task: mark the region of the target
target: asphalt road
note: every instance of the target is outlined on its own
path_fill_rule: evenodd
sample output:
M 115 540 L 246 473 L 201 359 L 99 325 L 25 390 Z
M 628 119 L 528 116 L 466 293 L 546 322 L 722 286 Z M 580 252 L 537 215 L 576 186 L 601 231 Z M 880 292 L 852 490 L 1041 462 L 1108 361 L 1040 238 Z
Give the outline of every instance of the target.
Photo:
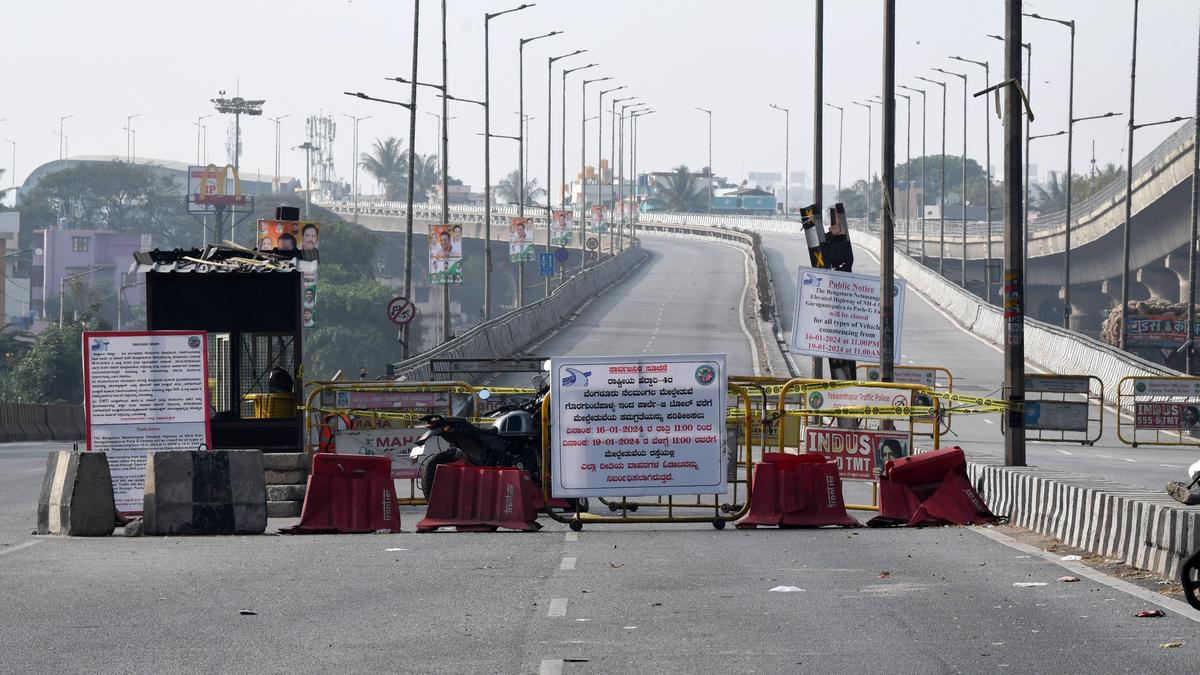
M 550 520 L 538 534 L 412 534 L 421 509 L 403 508 L 404 533 L 387 535 L 97 538 L 29 537 L 47 444 L 0 445 L 0 598 L 4 598 L 0 637 L 0 670 L 7 672 L 260 672 L 373 671 L 437 673 L 788 672 L 900 672 L 1193 672 L 1200 647 L 1200 627 L 1189 610 L 1143 620 L 1133 614 L 1156 607 L 1144 592 L 1131 594 L 1086 576 L 1077 583 L 1058 582 L 1065 568 L 967 528 L 715 531 L 710 525 L 588 525 L 577 535 Z M 735 324 L 743 261 L 736 249 L 667 238 L 646 241 L 654 259 L 546 341 L 538 353 L 619 354 L 726 351 L 732 373 L 749 367 L 748 343 Z
M 953 372 L 956 390 L 971 395 L 998 395 L 1003 377 L 1003 355 L 999 348 L 983 341 L 963 329 L 910 287 L 906 300 L 901 349 L 901 363 L 909 365 L 942 366 Z M 1035 442 L 1027 444 L 1027 463 L 1115 481 L 1138 488 L 1161 490 L 1169 480 L 1186 480 L 1186 468 L 1200 457 L 1195 449 L 1141 446 L 1133 448 L 1122 443 L 1116 437 L 1115 416 L 1110 408 L 1105 412 L 1103 437 L 1092 447 L 1077 443 Z M 791 236 L 764 234 L 763 239 L 777 294 L 777 301 L 789 341 L 794 311 L 796 280 L 799 266 L 808 266 L 808 255 L 802 241 Z M 999 415 L 956 416 L 952 422 L 953 434 L 945 439 L 944 445 L 960 445 L 971 454 L 1004 457 Z M 856 249 L 854 271 L 878 275 L 877 261 L 861 249 Z M 808 357 L 798 357 L 797 364 L 807 368 Z M 1029 364 L 1029 372 L 1038 372 L 1035 365 Z

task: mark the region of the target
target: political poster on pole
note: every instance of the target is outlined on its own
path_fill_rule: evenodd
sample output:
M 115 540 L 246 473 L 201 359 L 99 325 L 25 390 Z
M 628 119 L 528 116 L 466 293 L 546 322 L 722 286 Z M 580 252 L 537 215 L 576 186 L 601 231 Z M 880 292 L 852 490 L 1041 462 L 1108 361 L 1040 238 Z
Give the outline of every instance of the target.
M 117 509 L 123 513 L 141 513 L 147 452 L 163 450 L 193 450 L 210 445 L 209 392 L 207 385 L 207 336 L 206 332 L 174 331 L 88 332 L 83 333 L 83 359 L 87 450 L 94 452 L 105 452 L 110 466 Z
M 509 254 L 510 262 L 530 262 L 535 260 L 533 228 L 529 226 L 529 218 L 512 218 L 510 222 L 509 242 L 510 246 Z
M 722 354 L 694 355 L 593 357 L 557 357 L 551 359 L 552 443 L 552 493 L 555 497 L 725 494 L 728 450 L 725 446 L 726 355 Z
M 462 225 L 430 224 L 429 229 L 429 271 L 431 284 L 462 284 Z
M 550 239 L 551 245 L 566 246 L 570 245 L 571 241 L 571 232 L 574 225 L 570 213 L 566 211 L 559 210 L 554 212 Z
M 791 348 L 792 353 L 854 361 L 879 362 L 880 294 L 880 278 L 875 276 L 801 267 L 798 272 L 799 279 Z M 898 279 L 895 283 L 895 334 L 894 357 L 897 363 L 902 352 L 902 328 L 906 282 Z

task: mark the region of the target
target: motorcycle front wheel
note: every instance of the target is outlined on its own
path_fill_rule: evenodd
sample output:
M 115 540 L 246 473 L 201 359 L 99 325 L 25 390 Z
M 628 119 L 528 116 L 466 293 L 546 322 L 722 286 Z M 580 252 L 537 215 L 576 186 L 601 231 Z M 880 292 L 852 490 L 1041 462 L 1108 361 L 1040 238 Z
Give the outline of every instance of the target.
M 428 458 L 421 464 L 419 472 L 419 486 L 424 496 L 428 500 L 432 492 L 432 488 L 438 465 L 449 463 L 458 460 L 458 450 L 451 448 L 434 454 Z

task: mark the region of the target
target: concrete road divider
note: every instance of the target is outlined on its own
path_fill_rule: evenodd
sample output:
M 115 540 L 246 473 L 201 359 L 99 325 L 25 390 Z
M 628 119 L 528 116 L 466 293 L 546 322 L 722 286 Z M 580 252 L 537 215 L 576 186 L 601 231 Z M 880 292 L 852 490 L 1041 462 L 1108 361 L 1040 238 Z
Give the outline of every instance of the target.
M 18 416 L 18 404 L 0 403 L 0 443 L 11 442 L 15 442 L 28 440 L 19 425 Z
M 118 519 L 111 477 L 106 455 L 102 453 L 81 453 L 64 450 L 49 453 L 37 514 L 37 533 L 74 536 L 107 536 L 112 534 Z
M 219 451 L 157 451 L 150 453 L 147 461 L 144 503 L 145 534 L 150 535 L 182 534 L 187 535 L 252 534 L 264 532 L 267 524 L 266 495 L 262 453 L 257 450 L 223 450 Z

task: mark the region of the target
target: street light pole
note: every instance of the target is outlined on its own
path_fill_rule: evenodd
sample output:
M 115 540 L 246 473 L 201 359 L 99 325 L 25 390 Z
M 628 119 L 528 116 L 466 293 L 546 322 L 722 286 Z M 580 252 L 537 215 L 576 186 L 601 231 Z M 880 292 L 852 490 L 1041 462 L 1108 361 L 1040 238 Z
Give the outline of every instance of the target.
M 613 99 L 610 103 L 610 161 L 609 187 L 610 199 L 609 248 L 609 256 L 613 257 L 618 231 L 618 199 L 619 187 L 618 170 L 620 166 L 618 143 L 618 129 L 617 104 L 622 102 L 636 100 L 634 96 Z
M 492 265 L 491 227 L 492 223 L 492 202 L 490 172 L 490 143 L 491 139 L 490 124 L 490 54 L 489 45 L 490 21 L 502 15 L 526 9 L 534 4 L 523 4 L 514 8 L 494 13 L 485 13 L 484 20 L 484 80 L 484 152 L 485 196 L 484 297 L 484 321 L 492 319 L 492 286 L 491 281 Z M 414 67 L 413 82 L 417 79 Z
M 965 74 L 948 71 L 940 68 L 934 68 L 935 71 L 961 78 L 963 83 L 963 150 L 961 160 L 961 197 L 960 201 L 961 211 L 961 242 L 962 246 L 961 255 L 961 279 L 960 284 L 965 290 L 967 287 L 967 238 L 966 215 L 967 189 L 966 174 L 967 152 L 967 103 L 968 99 L 967 84 L 967 78 Z
M 985 164 L 986 188 L 986 219 L 987 223 L 985 277 L 985 298 L 988 303 L 993 302 L 991 266 L 993 246 L 991 191 L 992 184 L 990 154 L 990 116 L 988 108 L 988 102 L 985 97 L 983 101 L 985 116 Z M 952 55 L 952 59 L 980 66 L 985 70 L 985 88 L 990 86 L 990 64 L 986 61 L 977 61 Z
M 417 88 L 419 44 L 419 20 L 420 0 L 414 0 L 412 58 L 411 73 L 409 117 L 408 179 L 407 184 L 404 277 L 403 296 L 412 302 L 412 277 L 414 206 L 416 125 L 418 114 Z M 411 321 L 402 325 L 402 359 L 407 360 L 410 354 L 410 331 Z
M 281 144 L 280 123 L 282 119 L 290 116 L 290 113 L 276 117 L 270 118 L 274 123 L 275 127 L 275 157 L 274 170 L 273 193 L 279 194 L 280 190 L 280 156 Z M 355 124 L 354 133 L 354 150 L 357 154 L 357 127 Z M 355 119 L 349 115 L 344 116 Z M 357 210 L 354 215 L 357 217 Z
M 939 216 L 939 254 L 938 267 L 939 275 L 944 277 L 945 241 L 945 165 L 946 149 L 945 145 L 946 133 L 946 108 L 947 86 L 945 82 L 938 81 L 920 76 L 916 76 L 917 79 L 933 84 L 939 85 L 942 89 L 941 153 L 940 162 L 940 179 Z M 924 249 L 924 229 L 923 231 L 923 251 Z
M 353 216 L 355 225 L 359 223 L 359 196 L 360 192 L 357 178 L 360 161 L 359 156 L 359 123 L 364 120 L 370 119 L 371 115 L 359 117 L 343 113 L 344 116 L 352 120 L 353 165 L 352 170 Z M 278 174 L 279 170 L 277 157 L 276 174 L 276 182 L 279 182 Z
M 581 171 L 580 175 L 581 195 L 580 204 L 581 240 L 581 256 L 580 271 L 582 272 L 586 267 L 587 216 L 586 143 L 586 90 L 588 85 L 592 83 L 610 80 L 610 76 L 588 80 L 584 80 L 582 84 L 581 107 Z
M 842 182 L 843 143 L 844 115 L 844 108 L 839 106 L 828 103 L 824 103 L 824 105 L 839 110 L 839 128 L 838 177 L 837 181 L 838 187 L 838 199 L 841 200 Z
M 925 143 L 925 90 L 899 84 L 899 88 L 907 91 L 911 91 L 915 94 L 920 94 L 920 263 L 925 264 Z M 908 255 L 912 255 L 911 250 Z
M 1005 321 L 1004 342 L 1004 393 L 1008 404 L 1005 421 L 1005 464 L 1011 466 L 1026 465 L 1024 414 L 1024 289 L 1023 224 L 1026 214 L 1020 182 L 1022 153 L 1021 140 L 1023 105 L 1017 85 L 1021 74 L 1021 46 L 1022 28 L 1020 0 L 1005 0 L 1005 58 L 1004 81 L 1009 83 L 1005 88 L 1003 117 L 1004 121 L 1005 258 L 1002 288 Z
M 695 109 L 704 113 L 707 115 L 708 131 L 708 140 L 707 144 L 708 148 L 707 158 L 708 170 L 708 198 L 706 211 L 711 214 L 712 209 L 713 191 L 712 182 L 713 184 L 712 153 L 712 111 L 701 107 L 695 107 Z
M 601 208 L 601 212 L 603 215 L 603 175 L 601 167 L 603 162 L 602 144 L 603 116 L 603 99 L 605 95 L 626 88 L 626 84 L 618 87 L 600 91 L 598 97 L 598 105 L 597 122 L 598 134 L 596 170 L 597 188 L 597 203 Z M 602 256 L 602 248 L 599 227 L 597 227 L 597 243 L 596 260 L 598 264 Z M 611 180 L 611 167 L 610 169 L 610 182 Z
M 894 382 L 894 289 L 895 285 L 894 264 L 894 211 L 895 125 L 895 0 L 884 0 L 883 56 L 881 130 L 882 140 L 881 179 L 880 298 L 879 358 L 881 381 Z
M 868 111 L 868 132 L 867 136 L 868 142 L 868 152 L 867 175 L 866 181 L 867 189 L 866 212 L 866 219 L 868 230 L 871 222 L 870 216 L 871 212 L 872 190 L 871 160 L 872 158 L 872 110 L 869 104 L 853 101 L 850 103 L 864 108 Z
M 906 148 L 905 195 L 906 201 L 904 213 L 906 238 L 905 255 L 911 255 L 911 245 L 910 241 L 911 233 L 910 205 L 911 199 L 911 181 L 910 177 L 911 169 L 911 147 L 910 143 L 911 129 L 911 96 L 897 93 L 893 96 L 906 99 Z M 878 96 L 874 98 L 882 104 L 882 99 Z M 901 87 L 903 85 L 896 85 L 893 89 Z
M 124 129 L 127 133 L 127 148 L 126 163 L 132 163 L 133 161 L 132 129 L 131 121 L 135 118 L 140 117 L 141 113 L 127 115 L 127 123 Z
M 814 0 L 814 34 L 813 47 L 814 51 L 813 116 L 813 202 L 816 220 L 820 222 L 823 212 L 823 154 L 824 150 L 823 121 L 824 98 L 823 91 L 823 0 Z M 818 367 L 821 363 L 820 359 L 813 359 L 813 365 Z
M 768 105 L 774 109 L 784 112 L 785 116 L 785 168 L 783 180 L 784 195 L 783 206 L 783 215 L 785 219 L 788 217 L 790 200 L 789 195 L 790 173 L 790 110 L 772 103 Z
M 196 165 L 202 165 L 203 154 L 202 153 L 202 131 L 204 127 L 201 122 L 212 114 L 211 113 L 198 116 L 194 126 L 196 126 L 197 131 L 197 135 L 196 139 L 197 143 L 197 156 Z
M 447 0 L 441 0 L 440 12 L 441 18 L 442 74 L 441 89 L 442 93 L 441 124 L 440 172 L 442 197 L 441 220 L 444 226 L 449 227 L 448 164 L 448 124 L 450 120 L 448 113 L 448 100 L 445 95 L 448 91 L 448 54 L 447 31 Z M 448 278 L 443 280 L 442 305 L 442 329 L 443 345 L 452 338 L 450 307 L 450 286 Z M 355 122 L 355 139 L 357 144 L 357 121 Z M 355 213 L 357 221 L 357 194 L 355 200 Z M 414 69 L 413 80 L 416 81 L 416 73 Z M 490 241 L 484 244 L 490 247 Z
M 561 106 L 561 116 L 562 122 L 561 126 L 560 159 L 560 204 L 566 211 L 566 201 L 567 191 L 565 155 L 566 139 L 566 81 L 569 74 L 577 71 L 589 69 L 599 64 L 591 63 L 586 65 L 569 69 L 564 69 L 562 75 Z M 581 240 L 581 253 L 584 249 L 584 244 Z M 576 204 L 572 203 L 572 212 Z M 560 266 L 560 271 L 566 267 Z
M 65 120 L 74 117 L 74 114 L 70 114 L 60 117 L 60 124 L 58 133 L 60 146 L 59 159 L 60 161 L 65 158 L 64 141 L 65 137 L 64 132 L 64 124 Z
M 552 85 L 553 65 L 557 61 L 586 52 L 587 50 L 581 49 L 570 53 L 549 57 L 547 63 L 547 138 L 546 159 L 547 163 L 546 186 L 546 253 L 551 252 L 551 224 L 553 220 L 552 177 Z M 551 282 L 552 276 L 546 276 L 544 282 L 544 297 L 548 297 L 551 292 Z M 564 73 L 564 117 L 562 121 L 565 133 L 565 70 Z M 562 202 L 562 196 L 560 191 L 560 208 L 565 206 Z

